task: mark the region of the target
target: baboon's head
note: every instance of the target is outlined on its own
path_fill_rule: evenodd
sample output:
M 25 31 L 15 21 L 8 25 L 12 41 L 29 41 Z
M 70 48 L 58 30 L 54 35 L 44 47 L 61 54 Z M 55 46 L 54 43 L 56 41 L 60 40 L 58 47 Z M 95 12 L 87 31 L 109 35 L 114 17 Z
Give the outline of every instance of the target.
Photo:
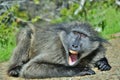
M 75 24 L 64 25 L 66 29 L 62 30 L 61 33 L 63 36 L 60 36 L 63 38 L 61 39 L 66 52 L 66 56 L 67 62 L 69 66 L 74 66 L 78 64 L 82 58 L 83 58 L 88 55 L 93 51 L 98 48 L 98 47 L 100 43 L 100 39 L 95 31 L 87 24 L 77 23 L 73 23 Z

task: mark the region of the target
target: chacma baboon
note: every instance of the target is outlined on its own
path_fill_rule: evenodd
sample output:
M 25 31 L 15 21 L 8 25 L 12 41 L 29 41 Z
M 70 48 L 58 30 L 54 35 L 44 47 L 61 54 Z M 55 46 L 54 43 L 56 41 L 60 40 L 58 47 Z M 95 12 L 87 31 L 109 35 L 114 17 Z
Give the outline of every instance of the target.
M 44 29 L 42 26 L 38 25 L 38 26 L 27 23 L 25 27 L 20 30 L 17 37 L 17 45 L 14 51 L 13 50 L 13 55 L 10 61 L 10 65 L 8 70 L 8 74 L 9 76 L 29 78 L 42 78 L 53 77 L 72 76 L 91 75 L 96 73 L 90 68 L 93 67 L 98 67 L 99 70 L 103 71 L 110 70 L 111 68 L 111 66 L 109 65 L 107 60 L 105 56 L 105 49 L 103 46 L 103 42 L 107 42 L 105 40 L 98 36 L 98 34 L 93 30 L 89 24 L 77 22 L 73 22 L 69 23 L 61 23 L 61 24 L 46 26 Z

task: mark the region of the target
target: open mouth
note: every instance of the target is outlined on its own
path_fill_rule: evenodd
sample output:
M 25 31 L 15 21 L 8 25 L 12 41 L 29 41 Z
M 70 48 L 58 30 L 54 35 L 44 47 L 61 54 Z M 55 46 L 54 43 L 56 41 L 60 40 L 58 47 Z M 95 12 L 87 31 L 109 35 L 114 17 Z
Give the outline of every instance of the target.
M 74 66 L 72 65 L 76 64 L 77 60 L 78 62 L 79 55 L 77 51 L 69 50 L 69 60 L 68 61 L 69 65 Z

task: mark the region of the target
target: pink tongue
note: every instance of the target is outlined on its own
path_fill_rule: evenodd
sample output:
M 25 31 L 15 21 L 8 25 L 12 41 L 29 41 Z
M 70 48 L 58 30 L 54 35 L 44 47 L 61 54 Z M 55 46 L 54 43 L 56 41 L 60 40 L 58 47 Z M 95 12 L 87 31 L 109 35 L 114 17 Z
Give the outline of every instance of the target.
M 77 60 L 77 55 L 75 54 L 71 54 L 70 57 L 71 57 L 71 61 L 74 62 Z

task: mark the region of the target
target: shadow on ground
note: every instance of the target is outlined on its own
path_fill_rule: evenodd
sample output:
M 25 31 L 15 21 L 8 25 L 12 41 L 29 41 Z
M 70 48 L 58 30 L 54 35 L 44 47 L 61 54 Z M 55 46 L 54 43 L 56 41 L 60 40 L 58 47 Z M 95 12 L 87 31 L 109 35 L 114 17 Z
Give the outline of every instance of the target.
M 118 39 L 114 39 L 110 40 L 111 45 L 107 45 L 107 50 L 108 48 L 107 53 L 108 54 L 106 54 L 109 61 L 112 67 L 113 68 L 109 71 L 99 71 L 96 69 L 94 69 L 96 73 L 95 75 L 91 75 L 87 76 L 89 75 L 85 76 L 73 77 L 68 77 L 54 78 L 49 78 L 43 80 L 119 80 L 120 80 L 120 38 L 116 38 Z M 30 79 L 26 79 L 16 78 L 10 77 L 6 75 L 7 63 L 6 61 L 5 63 L 1 63 L 0 66 L 0 80 L 32 80 Z M 44 79 L 34 79 L 37 80 L 42 80 Z

